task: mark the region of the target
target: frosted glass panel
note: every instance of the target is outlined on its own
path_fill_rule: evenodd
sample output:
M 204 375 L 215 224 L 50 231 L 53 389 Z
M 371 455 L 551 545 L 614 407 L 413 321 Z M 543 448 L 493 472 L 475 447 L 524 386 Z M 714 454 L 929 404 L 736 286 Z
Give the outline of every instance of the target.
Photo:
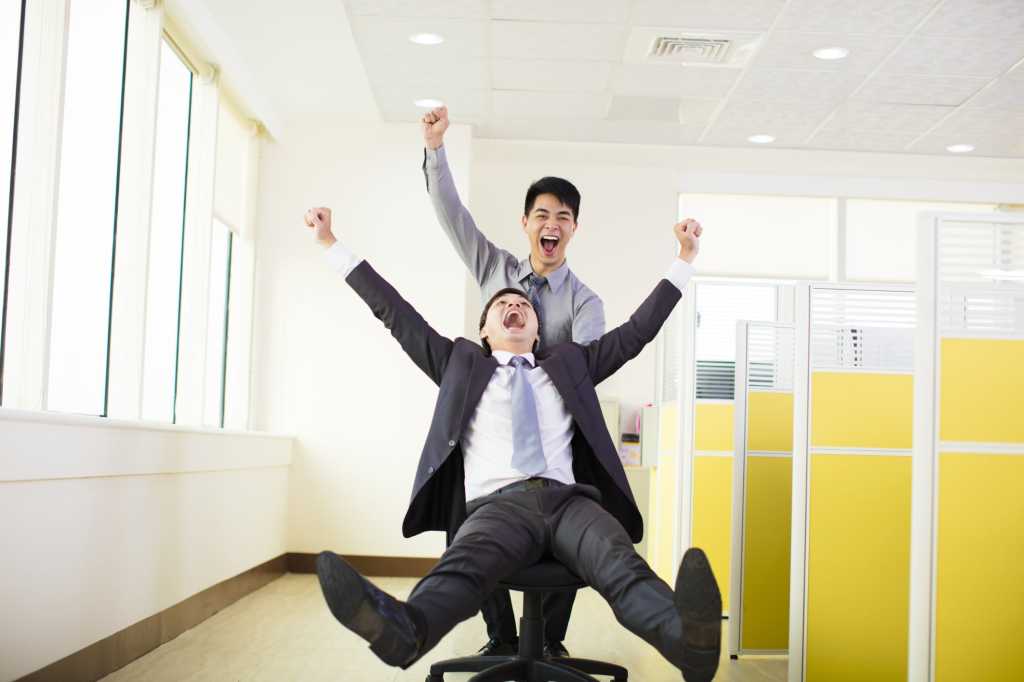
M 918 213 L 926 211 L 989 213 L 995 211 L 996 206 L 992 204 L 973 204 L 963 203 L 849 199 L 847 203 L 847 278 L 852 281 L 915 282 L 916 258 L 915 245 Z
M 101 415 L 104 410 L 110 296 L 124 50 L 127 4 L 124 0 L 74 0 L 70 3 L 67 47 L 63 121 L 55 250 L 48 397 L 48 409 Z
M 147 293 L 146 331 L 142 415 L 145 420 L 173 421 L 177 357 L 182 244 L 183 234 L 191 84 L 192 74 L 165 42 L 161 49 L 160 79 L 159 83 Z
M 835 221 L 836 201 L 831 198 L 709 194 L 681 194 L 680 199 L 680 217 L 696 217 L 708 230 L 702 239 L 699 266 L 701 274 L 827 279 L 830 267 L 830 244 L 832 228 Z

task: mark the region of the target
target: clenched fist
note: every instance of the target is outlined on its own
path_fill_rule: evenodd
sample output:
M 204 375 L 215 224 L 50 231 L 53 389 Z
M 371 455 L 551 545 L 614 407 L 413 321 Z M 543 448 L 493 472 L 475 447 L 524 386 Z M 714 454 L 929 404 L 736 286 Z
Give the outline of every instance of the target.
M 449 126 L 448 110 L 446 106 L 441 106 L 432 110 L 423 116 L 421 120 L 425 145 L 431 150 L 435 150 L 439 148 L 443 145 L 443 138 L 445 133 Z
M 331 230 L 331 209 L 324 207 L 315 207 L 308 210 L 304 217 L 304 221 L 307 227 L 313 230 L 316 241 L 324 247 L 330 247 L 337 241 Z
M 703 229 L 699 222 L 693 219 L 688 218 L 679 223 L 674 226 L 674 233 L 680 245 L 678 257 L 683 260 L 691 264 L 696 257 L 699 250 L 699 242 Z

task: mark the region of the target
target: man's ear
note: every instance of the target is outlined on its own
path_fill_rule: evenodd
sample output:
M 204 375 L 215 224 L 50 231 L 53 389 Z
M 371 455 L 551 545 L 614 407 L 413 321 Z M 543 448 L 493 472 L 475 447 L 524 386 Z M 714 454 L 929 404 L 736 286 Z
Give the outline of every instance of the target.
M 527 228 L 528 220 L 526 215 L 524 214 L 521 218 L 521 225 L 524 232 L 527 232 Z

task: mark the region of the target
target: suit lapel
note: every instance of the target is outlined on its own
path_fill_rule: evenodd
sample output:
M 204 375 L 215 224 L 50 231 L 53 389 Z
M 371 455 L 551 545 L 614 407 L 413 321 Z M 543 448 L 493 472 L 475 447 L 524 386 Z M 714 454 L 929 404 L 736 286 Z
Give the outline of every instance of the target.
M 549 355 L 538 360 L 538 366 L 543 368 L 555 386 L 571 414 L 576 417 L 578 403 L 575 388 L 571 381 L 564 363 L 557 355 Z

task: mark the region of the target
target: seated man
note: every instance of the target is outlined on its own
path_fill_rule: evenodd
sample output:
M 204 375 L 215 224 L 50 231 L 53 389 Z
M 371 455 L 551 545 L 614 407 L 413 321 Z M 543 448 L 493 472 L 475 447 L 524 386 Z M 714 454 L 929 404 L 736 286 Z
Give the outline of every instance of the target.
M 326 209 L 313 209 L 305 216 L 318 241 L 329 248 L 328 259 L 389 330 L 412 360 L 440 387 L 430 430 L 418 466 L 412 498 L 403 523 L 403 534 L 411 536 L 427 530 L 455 531 L 453 540 L 431 572 L 419 582 L 406 602 L 400 602 L 377 588 L 334 553 L 324 552 L 317 558 L 317 572 L 328 607 L 339 622 L 370 643 L 371 650 L 385 663 L 407 668 L 435 646 L 456 624 L 473 616 L 502 579 L 550 555 L 605 597 L 620 623 L 653 646 L 691 682 L 713 679 L 720 654 L 721 596 L 704 552 L 688 549 L 677 573 L 675 591 L 657 576 L 632 547 L 642 536 L 642 520 L 601 414 L 594 386 L 614 373 L 655 338 L 692 274 L 702 227 L 690 219 L 673 228 L 681 248 L 668 273 L 628 321 L 587 346 L 564 343 L 533 355 L 539 338 L 538 320 L 529 300 L 517 289 L 500 290 L 487 302 L 480 320 L 481 344 L 441 336 L 365 262 L 346 251 L 330 233 Z

